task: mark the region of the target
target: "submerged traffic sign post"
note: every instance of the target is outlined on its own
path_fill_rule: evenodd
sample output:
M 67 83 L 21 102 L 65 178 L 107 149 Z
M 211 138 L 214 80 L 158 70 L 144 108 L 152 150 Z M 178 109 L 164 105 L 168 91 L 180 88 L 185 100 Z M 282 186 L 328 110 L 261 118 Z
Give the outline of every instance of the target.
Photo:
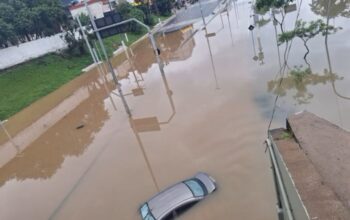
M 100 45 L 106 60 L 108 64 L 110 70 L 113 77 L 113 79 L 116 85 L 121 98 L 125 109 L 129 117 L 131 117 L 131 112 L 129 107 L 123 94 L 123 92 L 116 76 L 115 71 L 113 67 L 107 54 L 106 49 L 103 42 L 99 31 L 95 31 L 98 29 L 94 18 L 93 18 L 88 6 L 87 1 L 88 0 L 84 0 L 85 7 L 88 13 L 92 26 Z

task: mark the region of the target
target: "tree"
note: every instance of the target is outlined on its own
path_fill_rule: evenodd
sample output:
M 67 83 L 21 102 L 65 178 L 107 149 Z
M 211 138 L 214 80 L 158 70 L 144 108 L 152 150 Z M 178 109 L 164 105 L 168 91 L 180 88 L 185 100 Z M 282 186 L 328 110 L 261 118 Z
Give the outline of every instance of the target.
M 304 60 L 310 68 L 310 64 L 307 60 L 307 55 L 308 55 L 310 51 L 307 44 L 309 40 L 320 34 L 323 36 L 334 33 L 341 28 L 336 28 L 333 26 L 325 24 L 321 19 L 317 19 L 319 20 L 308 22 L 303 21 L 299 19 L 296 23 L 295 29 L 290 31 L 285 32 L 279 35 L 279 43 L 281 44 L 289 41 L 296 37 L 297 37 L 302 40 L 307 51 L 304 56 Z
M 11 23 L 15 16 L 15 12 L 14 8 L 10 5 L 4 3 L 0 3 L 0 17 L 4 22 Z
M 2 32 L 2 41 L 7 41 L 0 46 L 7 46 L 9 42 L 15 42 L 19 40 L 22 42 L 29 41 L 34 38 L 39 38 L 49 36 L 61 32 L 61 28 L 65 23 L 70 22 L 62 7 L 59 0 L 1 0 L 0 7 L 0 19 L 7 24 L 5 28 Z M 7 40 L 3 38 L 7 36 Z M 12 32 L 12 34 L 8 33 Z
M 145 13 L 140 9 L 136 7 L 134 7 L 130 4 L 126 2 L 123 2 L 118 5 L 116 9 L 120 14 L 123 19 L 124 20 L 132 18 L 136 18 L 138 20 L 144 23 L 146 18 Z M 132 32 L 139 33 L 142 31 L 142 27 L 138 24 L 134 23 L 131 23 L 130 26 Z
M 255 7 L 257 10 L 258 11 L 262 13 L 267 12 L 270 8 L 275 7 L 275 8 L 279 8 L 288 3 L 288 2 L 292 2 L 295 0 L 256 0 Z
M 82 26 L 85 26 L 90 24 L 90 19 L 88 15 L 81 13 L 79 16 L 79 18 L 81 22 Z
M 304 68 L 301 66 L 296 66 L 291 70 L 287 76 L 283 78 L 283 82 L 284 83 L 280 84 L 281 78 L 279 78 L 272 80 L 267 83 L 268 91 L 280 96 L 286 96 L 288 91 L 295 91 L 293 98 L 300 104 L 305 104 L 309 103 L 314 96 L 311 92 L 309 92 L 307 86 L 312 85 L 325 84 L 329 82 L 331 83 L 337 80 L 343 80 L 343 77 L 339 77 L 338 75 L 334 74 L 327 74 L 326 72 L 323 74 L 312 73 L 310 68 Z
M 335 18 L 336 17 L 341 16 L 346 17 L 350 17 L 350 0 L 336 0 L 338 1 L 332 0 L 312 0 L 311 4 L 310 5 L 311 9 L 314 13 L 323 17 Z M 329 16 L 328 13 L 328 5 L 329 7 Z
M 133 7 L 129 13 L 128 16 L 128 18 L 135 18 L 140 21 L 144 23 L 145 15 L 142 10 L 141 10 L 137 8 Z M 136 33 L 138 34 L 142 32 L 142 28 L 139 24 L 133 23 L 131 25 L 131 31 Z
M 65 51 L 69 54 L 67 55 L 76 56 L 80 56 L 84 54 L 86 54 L 85 44 L 84 39 L 83 40 L 81 29 L 80 31 L 79 26 L 75 20 L 72 20 L 64 26 L 65 33 L 63 38 L 67 44 L 68 45 L 68 49 Z M 79 30 L 79 37 L 76 36 L 76 32 Z
M 33 15 L 31 11 L 25 9 L 21 9 L 17 14 L 17 15 L 13 22 L 15 27 L 16 34 L 20 37 L 22 42 L 27 41 L 31 41 L 32 39 L 32 35 L 35 25 L 33 21 Z
M 17 39 L 15 35 L 14 30 L 12 25 L 5 22 L 1 19 L 0 20 L 0 46 L 3 47 L 8 47 L 8 43 L 11 42 L 12 44 L 16 44 L 18 40 Z
M 147 1 L 146 3 L 142 3 L 136 7 L 141 10 L 142 10 L 145 16 L 144 21 L 144 23 L 151 26 L 154 25 L 155 21 L 155 20 L 151 12 L 149 3 Z
M 173 2 L 172 0 L 157 0 L 157 4 L 160 14 L 160 15 L 164 16 L 168 16 L 172 14 L 171 13 Z
M 128 18 L 128 15 L 132 9 L 132 6 L 127 2 L 123 2 L 119 4 L 118 4 L 116 8 L 117 12 L 119 12 L 121 16 L 124 20 Z

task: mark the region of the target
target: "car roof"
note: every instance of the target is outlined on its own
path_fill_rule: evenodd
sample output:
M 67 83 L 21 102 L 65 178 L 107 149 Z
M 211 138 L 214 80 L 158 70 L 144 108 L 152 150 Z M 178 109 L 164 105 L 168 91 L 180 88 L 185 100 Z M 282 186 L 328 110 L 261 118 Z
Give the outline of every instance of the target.
M 161 217 L 170 210 L 172 210 L 178 206 L 188 201 L 195 200 L 195 198 L 192 193 L 190 189 L 183 183 L 181 182 L 165 190 L 158 194 L 150 200 L 147 202 L 150 210 L 155 218 L 157 219 Z

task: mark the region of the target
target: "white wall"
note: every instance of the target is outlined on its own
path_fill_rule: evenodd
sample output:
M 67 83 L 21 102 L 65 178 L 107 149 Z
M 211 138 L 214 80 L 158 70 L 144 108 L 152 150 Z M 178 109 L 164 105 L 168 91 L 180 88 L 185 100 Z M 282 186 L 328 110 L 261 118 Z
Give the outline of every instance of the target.
M 14 65 L 19 64 L 28 60 L 39 57 L 46 54 L 50 52 L 54 52 L 60 49 L 66 48 L 66 44 L 64 40 L 60 36 L 63 34 L 58 34 L 51 37 L 48 37 L 28 42 L 21 44 L 18 46 L 13 46 L 8 48 L 0 49 L 0 70 L 6 68 L 10 67 Z

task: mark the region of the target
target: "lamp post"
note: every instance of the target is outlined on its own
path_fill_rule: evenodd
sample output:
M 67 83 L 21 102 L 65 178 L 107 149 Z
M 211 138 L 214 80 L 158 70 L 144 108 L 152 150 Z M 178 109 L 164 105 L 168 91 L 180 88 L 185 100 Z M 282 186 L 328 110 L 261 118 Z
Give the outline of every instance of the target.
M 94 19 L 89 9 L 87 2 L 87 0 L 84 0 L 85 7 L 88 13 L 91 23 L 93 27 L 94 32 L 95 32 L 101 48 L 105 58 L 107 62 L 114 81 L 116 85 L 121 98 L 123 104 L 126 111 L 130 118 L 131 115 L 131 112 L 129 107 L 123 94 L 123 92 L 119 83 L 114 69 L 107 54 L 106 50 L 101 37 L 99 31 L 97 31 L 97 27 Z
M 5 133 L 8 138 L 8 139 L 16 149 L 18 152 L 20 151 L 19 146 L 14 142 L 12 137 L 4 125 L 5 122 L 6 124 L 7 120 L 3 121 L 0 120 L 0 126 Z

